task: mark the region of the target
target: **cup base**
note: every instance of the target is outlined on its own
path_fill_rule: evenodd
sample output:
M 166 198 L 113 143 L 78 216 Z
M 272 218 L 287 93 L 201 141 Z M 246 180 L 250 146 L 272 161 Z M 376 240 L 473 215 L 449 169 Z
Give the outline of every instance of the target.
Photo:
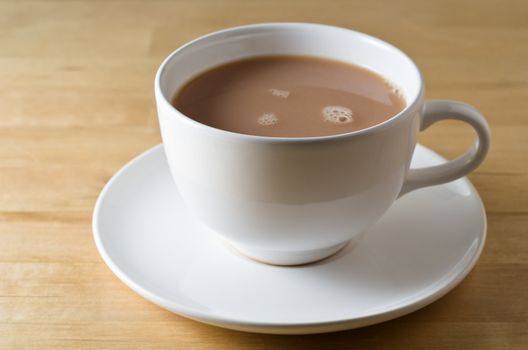
M 332 256 L 348 245 L 350 241 L 347 241 L 339 244 L 324 248 L 311 250 L 297 251 L 281 251 L 257 249 L 234 243 L 226 240 L 225 242 L 229 248 L 231 248 L 242 255 L 258 262 L 271 265 L 286 266 L 302 265 L 316 262 Z

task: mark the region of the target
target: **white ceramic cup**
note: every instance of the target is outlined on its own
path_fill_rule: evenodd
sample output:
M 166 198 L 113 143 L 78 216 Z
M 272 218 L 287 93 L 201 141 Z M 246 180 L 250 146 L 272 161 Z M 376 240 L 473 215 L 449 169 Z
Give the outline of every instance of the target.
M 168 163 L 179 192 L 192 213 L 205 225 L 219 234 L 245 255 L 260 261 L 282 265 L 302 264 L 322 259 L 336 252 L 378 220 L 398 197 L 417 188 L 448 182 L 463 176 L 478 166 L 486 155 L 490 142 L 489 129 L 483 116 L 470 105 L 451 101 L 424 101 L 424 84 L 420 72 L 411 59 L 400 50 L 381 40 L 352 30 L 316 24 L 292 23 L 272 23 L 238 27 L 217 32 L 199 38 L 177 49 L 161 64 L 155 79 L 155 94 L 162 137 Z M 171 98 L 188 80 L 207 69 L 231 61 L 253 56 L 279 54 L 308 55 L 335 59 L 365 67 L 376 72 L 398 87 L 406 100 L 407 108 L 385 122 L 359 131 L 331 136 L 297 138 L 267 137 L 248 135 L 221 130 L 200 123 L 183 115 L 170 104 Z M 426 128 L 440 119 L 454 119 L 466 122 L 476 130 L 477 141 L 465 155 L 438 166 L 422 169 L 409 169 L 418 131 Z

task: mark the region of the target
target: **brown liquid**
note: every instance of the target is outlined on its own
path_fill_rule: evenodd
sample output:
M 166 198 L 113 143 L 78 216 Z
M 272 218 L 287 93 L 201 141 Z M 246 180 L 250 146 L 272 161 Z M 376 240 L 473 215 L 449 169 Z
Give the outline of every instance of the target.
M 217 128 L 239 133 L 264 136 L 287 137 L 299 137 L 322 136 L 346 133 L 364 129 L 386 121 L 404 109 L 405 103 L 393 86 L 380 76 L 366 69 L 354 65 L 332 60 L 302 56 L 262 56 L 233 62 L 216 67 L 201 74 L 188 82 L 174 97 L 173 104 L 180 112 L 199 122 Z

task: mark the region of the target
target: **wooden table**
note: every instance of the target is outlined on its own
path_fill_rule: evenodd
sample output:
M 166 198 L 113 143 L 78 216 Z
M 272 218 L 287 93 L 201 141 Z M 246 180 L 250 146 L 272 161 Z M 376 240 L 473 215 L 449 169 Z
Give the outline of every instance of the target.
M 528 1 L 412 1 L 394 2 L 362 1 L 150 1 L 0 1 L 0 349 L 220 349 L 333 348 L 348 347 L 386 349 L 528 349 Z M 469 177 L 482 196 L 488 215 L 488 239 L 483 255 L 470 275 L 457 288 L 437 302 L 413 314 L 375 326 L 340 333 L 306 336 L 270 336 L 230 331 L 187 320 L 147 302 L 123 285 L 109 270 L 98 255 L 91 234 L 91 213 L 98 193 L 111 175 L 136 154 L 160 142 L 153 95 L 153 78 L 158 65 L 169 52 L 190 39 L 215 30 L 241 24 L 268 21 L 297 21 L 320 22 L 357 29 L 385 39 L 406 51 L 416 60 L 427 80 L 427 98 L 457 99 L 473 104 L 486 115 L 492 127 L 493 145 L 486 162 Z M 443 122 L 421 135 L 419 141 L 448 157 L 457 156 L 473 141 L 470 128 L 455 122 Z

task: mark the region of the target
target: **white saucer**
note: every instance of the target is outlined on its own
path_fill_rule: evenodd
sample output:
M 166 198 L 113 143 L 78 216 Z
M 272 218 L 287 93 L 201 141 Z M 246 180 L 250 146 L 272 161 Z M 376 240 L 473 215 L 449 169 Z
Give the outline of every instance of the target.
M 399 199 L 356 247 L 347 247 L 332 257 L 315 264 L 296 267 L 278 267 L 258 263 L 229 250 L 220 239 L 195 221 L 183 204 L 169 173 L 162 147 L 157 146 L 134 159 L 118 172 L 102 190 L 94 210 L 93 231 L 98 250 L 108 266 L 123 282 L 143 297 L 169 310 L 189 318 L 227 328 L 254 332 L 294 334 L 327 332 L 354 328 L 389 320 L 416 310 L 436 300 L 453 288 L 468 274 L 478 258 L 484 245 L 486 225 L 485 213 L 477 192 L 466 178 L 444 185 L 418 190 Z M 422 146 L 417 146 L 412 166 L 432 165 L 444 161 L 441 157 Z

